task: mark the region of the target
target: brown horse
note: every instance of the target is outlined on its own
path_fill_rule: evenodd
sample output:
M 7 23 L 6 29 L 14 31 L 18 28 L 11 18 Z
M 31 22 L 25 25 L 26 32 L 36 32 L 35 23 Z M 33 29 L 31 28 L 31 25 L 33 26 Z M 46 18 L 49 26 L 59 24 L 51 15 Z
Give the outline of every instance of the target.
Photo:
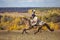
M 30 26 L 28 28 L 24 28 L 22 34 L 25 32 L 25 33 L 29 33 L 25 31 L 32 29 L 34 26 L 37 26 L 38 28 L 39 29 L 35 32 L 34 33 L 34 34 L 38 33 L 43 26 L 46 26 L 50 31 L 54 31 L 54 30 L 49 28 L 51 27 L 46 23 L 42 24 L 44 25 L 36 24 L 37 25 L 32 26 L 31 23 L 30 19 L 24 18 L 23 17 L 21 22 L 24 23 L 24 24 Z M 39 23 L 40 23 L 40 22 L 39 21 Z

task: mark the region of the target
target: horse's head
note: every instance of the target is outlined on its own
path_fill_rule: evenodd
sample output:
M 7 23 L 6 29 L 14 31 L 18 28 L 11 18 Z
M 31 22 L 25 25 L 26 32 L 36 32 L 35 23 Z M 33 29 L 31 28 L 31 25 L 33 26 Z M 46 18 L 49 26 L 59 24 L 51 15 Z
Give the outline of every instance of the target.
M 26 25 L 30 25 L 28 24 L 30 23 L 28 18 L 23 17 L 22 19 L 21 17 L 21 23 Z

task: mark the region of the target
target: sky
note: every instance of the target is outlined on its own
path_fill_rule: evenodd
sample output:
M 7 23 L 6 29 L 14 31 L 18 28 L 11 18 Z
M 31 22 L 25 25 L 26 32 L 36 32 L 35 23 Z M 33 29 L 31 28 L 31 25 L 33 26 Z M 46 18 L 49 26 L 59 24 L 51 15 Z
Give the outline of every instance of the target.
M 0 0 L 0 7 L 60 7 L 60 0 Z

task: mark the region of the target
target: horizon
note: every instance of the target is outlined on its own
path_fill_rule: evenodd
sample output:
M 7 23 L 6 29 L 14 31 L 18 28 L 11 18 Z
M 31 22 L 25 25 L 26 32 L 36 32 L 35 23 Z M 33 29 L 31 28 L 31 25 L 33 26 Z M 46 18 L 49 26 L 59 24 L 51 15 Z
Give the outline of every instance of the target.
M 38 9 L 42 10 L 43 9 L 44 10 L 49 9 L 47 10 L 52 9 L 59 9 L 60 11 L 60 7 L 0 7 L 0 13 L 7 12 L 23 12 L 23 13 L 28 11 L 30 9 Z

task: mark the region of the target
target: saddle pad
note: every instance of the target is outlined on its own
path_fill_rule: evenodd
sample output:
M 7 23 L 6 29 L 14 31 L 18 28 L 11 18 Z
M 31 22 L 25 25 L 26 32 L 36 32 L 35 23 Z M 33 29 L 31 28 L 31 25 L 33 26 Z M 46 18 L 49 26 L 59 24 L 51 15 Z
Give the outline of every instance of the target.
M 39 25 L 42 25 L 46 23 L 46 22 L 41 21 L 40 23 L 39 21 Z

